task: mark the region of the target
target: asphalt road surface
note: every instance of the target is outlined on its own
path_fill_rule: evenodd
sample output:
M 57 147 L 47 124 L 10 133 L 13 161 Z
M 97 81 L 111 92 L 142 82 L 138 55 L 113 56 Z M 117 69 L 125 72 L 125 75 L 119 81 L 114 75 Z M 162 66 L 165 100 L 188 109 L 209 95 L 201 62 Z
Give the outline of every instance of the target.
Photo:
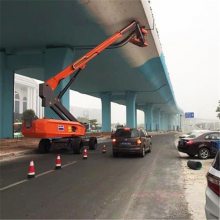
M 9 161 L 1 162 L 0 203 L 0 218 L 32 219 L 36 218 L 51 219 L 126 219 L 190 219 L 186 201 L 184 197 L 183 180 L 181 173 L 181 166 L 179 156 L 174 144 L 174 134 L 169 133 L 153 137 L 153 143 L 152 152 L 147 154 L 144 158 L 129 155 L 116 158 L 112 158 L 111 147 L 111 142 L 107 143 L 107 153 L 103 155 L 101 151 L 102 143 L 96 151 L 89 151 L 88 160 L 83 160 L 81 155 L 75 155 L 68 152 L 61 152 L 61 158 L 63 166 L 61 170 L 54 170 L 57 151 L 45 155 L 38 154 L 28 155 Z M 36 177 L 27 181 L 27 170 L 31 159 L 35 161 Z

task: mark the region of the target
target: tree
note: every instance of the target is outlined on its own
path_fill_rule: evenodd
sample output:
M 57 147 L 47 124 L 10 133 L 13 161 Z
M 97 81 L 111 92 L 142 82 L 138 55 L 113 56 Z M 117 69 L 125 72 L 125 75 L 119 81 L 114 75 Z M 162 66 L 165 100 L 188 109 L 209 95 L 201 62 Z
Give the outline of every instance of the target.
M 218 113 L 217 116 L 220 120 L 220 101 L 219 99 L 219 103 L 218 101 L 219 105 L 217 107 L 216 112 Z
M 77 117 L 77 120 L 82 123 L 89 123 L 89 119 L 86 117 Z
M 90 119 L 89 122 L 92 128 L 92 129 L 96 129 L 98 124 L 97 121 L 97 119 Z
M 22 115 L 22 120 L 27 121 L 33 120 L 37 118 L 36 114 L 35 114 L 34 110 L 30 109 L 28 109 L 24 111 Z

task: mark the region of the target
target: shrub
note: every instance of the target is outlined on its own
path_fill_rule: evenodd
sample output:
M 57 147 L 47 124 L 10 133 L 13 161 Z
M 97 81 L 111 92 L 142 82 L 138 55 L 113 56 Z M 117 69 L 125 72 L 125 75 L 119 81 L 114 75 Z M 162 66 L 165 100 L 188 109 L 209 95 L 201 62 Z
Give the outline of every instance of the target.
M 29 120 L 33 120 L 37 118 L 36 114 L 35 114 L 34 110 L 30 109 L 28 109 L 24 111 L 22 115 L 22 120 L 26 121 Z

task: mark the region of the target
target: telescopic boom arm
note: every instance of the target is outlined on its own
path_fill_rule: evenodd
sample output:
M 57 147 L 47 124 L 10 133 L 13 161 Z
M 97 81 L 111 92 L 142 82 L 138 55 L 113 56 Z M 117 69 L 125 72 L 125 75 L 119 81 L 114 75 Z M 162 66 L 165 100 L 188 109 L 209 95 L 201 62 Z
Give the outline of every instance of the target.
M 144 47 L 148 45 L 146 42 L 145 37 L 147 35 L 147 31 L 144 27 L 140 27 L 139 22 L 134 21 L 127 26 L 107 39 L 103 42 L 87 53 L 82 57 L 51 78 L 44 83 L 40 85 L 40 96 L 42 99 L 42 106 L 46 107 L 49 106 L 62 120 L 77 121 L 75 117 L 63 106 L 60 100 L 64 94 L 71 85 L 81 70 L 85 68 L 87 63 L 99 54 L 106 49 L 116 48 L 124 45 L 129 42 L 134 44 L 140 47 Z M 62 91 L 56 96 L 54 95 L 54 91 L 58 86 L 61 81 L 62 80 L 73 74 L 75 73 Z M 116 42 L 124 36 L 126 37 L 118 43 L 114 43 Z
M 53 77 L 49 79 L 44 83 L 40 84 L 39 90 L 39 94 L 42 99 L 42 106 L 51 108 L 62 120 L 52 119 L 34 119 L 29 121 L 25 121 L 22 125 L 22 132 L 25 137 L 31 137 L 47 139 L 50 138 L 70 138 L 71 136 L 71 141 L 75 140 L 74 137 L 78 140 L 77 138 L 85 135 L 86 129 L 84 125 L 77 121 L 77 120 L 62 104 L 60 100 L 65 93 L 74 81 L 81 70 L 85 68 L 87 63 L 95 57 L 105 49 L 111 49 L 120 47 L 124 45 L 129 42 L 141 47 L 147 46 L 145 38 L 147 34 L 147 30 L 140 26 L 138 22 L 134 21 L 120 31 L 116 33 L 100 44 L 87 53 L 81 58 L 76 61 L 57 74 Z M 59 94 L 55 96 L 55 91 L 59 84 L 63 80 L 69 76 L 71 76 L 70 80 Z M 118 43 L 117 41 L 121 39 Z
M 60 81 L 65 78 L 72 74 L 79 69 L 84 69 L 86 64 L 96 56 L 104 50 L 114 43 L 123 36 L 126 32 L 131 31 L 131 37 L 130 42 L 142 47 L 147 46 L 144 36 L 145 34 L 146 36 L 147 32 L 144 28 L 140 28 L 139 24 L 135 21 L 133 21 L 133 22 L 123 29 L 107 39 L 96 47 L 90 51 L 81 58 L 76 61 L 57 74 L 57 75 L 51 78 L 46 81 L 46 84 L 51 87 L 52 90 L 56 89 Z

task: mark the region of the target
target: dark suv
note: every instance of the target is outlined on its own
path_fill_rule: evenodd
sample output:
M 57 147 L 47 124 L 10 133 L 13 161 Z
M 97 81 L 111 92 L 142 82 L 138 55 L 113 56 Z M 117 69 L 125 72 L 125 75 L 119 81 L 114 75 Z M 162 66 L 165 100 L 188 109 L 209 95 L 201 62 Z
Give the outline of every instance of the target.
M 146 152 L 151 152 L 152 142 L 151 143 L 151 138 L 152 136 L 148 134 L 145 130 L 132 128 L 119 128 L 121 129 L 117 129 L 112 138 L 112 147 L 113 155 L 114 157 L 118 156 L 119 153 L 131 153 L 138 154 L 142 157 L 144 157 Z
M 178 145 L 178 150 L 181 152 L 186 153 L 190 156 L 192 157 L 196 155 L 201 159 L 206 159 L 210 157 L 210 156 L 214 156 L 216 153 L 217 152 L 213 150 L 213 141 L 215 141 L 220 140 L 220 132 L 215 131 L 217 132 L 212 131 L 214 132 L 207 132 L 203 134 L 201 134 L 197 136 L 195 135 L 180 139 Z

